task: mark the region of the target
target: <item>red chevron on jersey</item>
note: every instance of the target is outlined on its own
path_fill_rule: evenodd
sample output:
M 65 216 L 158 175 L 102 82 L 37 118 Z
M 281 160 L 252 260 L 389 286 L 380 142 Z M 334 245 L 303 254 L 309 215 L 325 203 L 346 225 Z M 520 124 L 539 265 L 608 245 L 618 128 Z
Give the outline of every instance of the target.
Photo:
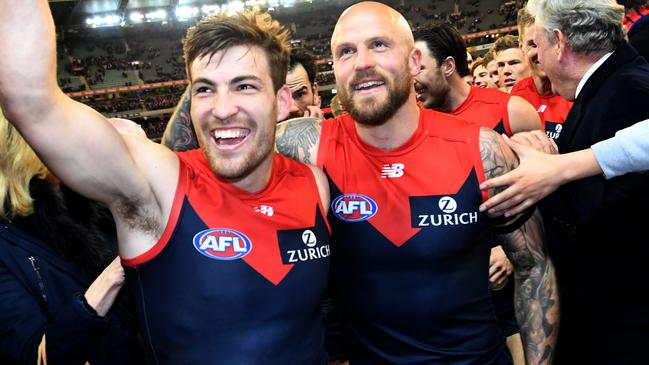
M 412 227 L 410 207 L 405 203 L 410 197 L 453 194 L 462 186 L 473 169 L 477 171 L 480 178 L 484 178 L 478 145 L 479 128 L 452 116 L 427 109 L 421 109 L 419 127 L 410 140 L 400 147 L 391 151 L 384 151 L 366 144 L 358 138 L 353 120 L 347 115 L 324 122 L 318 154 L 318 165 L 323 167 L 330 179 L 343 195 L 332 198 L 332 212 L 340 219 L 350 222 L 366 220 L 395 246 L 401 246 L 422 229 Z M 349 214 L 365 209 L 365 215 L 354 215 L 351 220 Z M 467 145 L 475 147 L 466 149 Z
M 488 128 L 493 129 L 500 133 L 505 133 L 509 136 L 512 135 L 509 118 L 508 109 L 508 103 L 511 95 L 496 89 L 486 88 L 479 88 L 471 85 L 471 90 L 465 101 L 455 110 L 449 113 L 472 123 Z
M 197 233 L 199 243 L 207 237 L 218 243 L 222 238 L 230 251 L 239 249 L 239 256 L 196 249 L 205 256 L 222 260 L 234 259 L 243 261 L 273 284 L 278 285 L 292 269 L 295 264 L 283 264 L 278 237 L 282 230 L 304 229 L 315 225 L 315 209 L 319 209 L 324 216 L 314 178 L 309 167 L 279 155 L 275 155 L 273 162 L 273 173 L 267 186 L 260 192 L 252 194 L 239 189 L 215 176 L 199 149 L 179 154 L 181 162 L 181 177 L 172 212 L 169 223 L 163 236 L 153 249 L 130 262 L 131 265 L 138 265 L 151 259 L 163 249 L 176 224 L 172 219 L 179 214 L 177 205 L 181 205 L 184 195 L 208 229 Z

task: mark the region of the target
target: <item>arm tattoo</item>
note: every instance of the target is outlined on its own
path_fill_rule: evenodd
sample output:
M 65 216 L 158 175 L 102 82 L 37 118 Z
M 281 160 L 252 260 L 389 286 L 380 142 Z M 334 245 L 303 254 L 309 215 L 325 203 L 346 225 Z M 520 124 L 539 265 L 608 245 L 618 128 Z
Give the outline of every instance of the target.
M 168 123 L 162 138 L 162 143 L 174 151 L 183 151 L 198 148 L 198 143 L 196 134 L 193 128 L 190 115 L 191 101 L 190 88 L 188 87 L 182 97 Z
M 527 364 L 552 364 L 557 337 L 559 320 L 559 302 L 554 269 L 544 245 L 544 229 L 540 214 L 536 211 L 532 217 L 523 225 L 515 231 L 498 237 L 503 241 L 502 245 L 508 257 L 514 266 L 516 285 L 515 305 Z M 483 129 L 480 134 L 480 144 L 482 161 L 486 177 L 490 178 L 501 175 L 510 171 L 517 166 L 516 157 L 502 139 L 495 132 Z
M 492 131 L 482 128 L 480 135 L 480 152 L 486 179 L 490 179 L 494 177 L 502 175 L 514 169 L 518 165 L 518 161 L 512 151 L 504 143 L 498 134 Z M 490 197 L 506 189 L 506 185 L 490 191 Z
M 503 242 L 503 247 L 514 266 L 514 275 L 516 282 L 515 304 L 517 317 L 524 346 L 524 350 L 527 364 L 553 364 L 559 324 L 559 301 L 554 268 L 548 256 L 543 240 L 544 232 L 542 218 L 537 210 L 534 215 L 521 227 L 512 233 L 502 236 Z
M 312 118 L 306 119 L 302 119 L 290 120 L 279 124 L 276 133 L 276 150 L 280 153 L 286 156 L 305 163 L 316 164 L 317 147 L 319 142 L 322 120 Z

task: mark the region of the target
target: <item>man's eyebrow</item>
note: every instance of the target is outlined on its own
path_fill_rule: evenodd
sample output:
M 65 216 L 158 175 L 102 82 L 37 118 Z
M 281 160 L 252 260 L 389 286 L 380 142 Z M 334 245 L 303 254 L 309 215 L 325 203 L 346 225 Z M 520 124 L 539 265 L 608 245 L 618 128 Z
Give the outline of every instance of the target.
M 303 86 L 298 89 L 297 89 L 291 92 L 294 94 L 301 91 L 308 90 L 308 87 L 305 85 L 303 85 Z
M 244 81 L 249 81 L 249 80 L 253 81 L 262 82 L 262 79 L 259 77 L 255 75 L 242 75 L 236 77 L 231 80 L 230 79 L 230 84 L 233 84 Z
M 200 77 L 192 81 L 192 84 L 197 84 L 199 83 L 206 84 L 211 86 L 216 85 L 212 81 L 206 78 Z

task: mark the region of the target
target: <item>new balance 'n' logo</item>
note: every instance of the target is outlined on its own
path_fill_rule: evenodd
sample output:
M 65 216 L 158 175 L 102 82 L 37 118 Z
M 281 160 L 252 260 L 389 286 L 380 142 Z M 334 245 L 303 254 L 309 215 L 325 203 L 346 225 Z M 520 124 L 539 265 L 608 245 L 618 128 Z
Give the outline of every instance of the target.
M 262 205 L 260 206 L 256 206 L 254 209 L 254 211 L 268 216 L 271 217 L 274 215 L 274 210 L 272 206 Z
M 396 163 L 392 164 L 385 164 L 382 169 L 381 174 L 381 178 L 396 178 L 400 177 L 404 175 L 404 164 L 399 163 Z

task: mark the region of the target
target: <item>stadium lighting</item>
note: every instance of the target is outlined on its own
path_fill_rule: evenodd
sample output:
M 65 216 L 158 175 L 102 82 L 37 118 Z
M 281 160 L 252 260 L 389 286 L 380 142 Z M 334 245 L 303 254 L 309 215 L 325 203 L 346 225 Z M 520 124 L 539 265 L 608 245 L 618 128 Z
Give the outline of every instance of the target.
M 201 11 L 206 15 L 219 12 L 221 9 L 222 8 L 218 5 L 204 5 L 201 7 Z
M 187 6 L 178 6 L 175 11 L 176 17 L 179 20 L 185 20 L 196 17 L 198 16 L 199 10 L 197 7 Z
M 129 16 L 129 20 L 133 23 L 142 23 L 144 19 L 144 15 L 142 13 L 138 12 L 131 12 Z
M 245 2 L 245 6 L 249 7 L 260 6 L 265 6 L 267 2 L 268 1 L 262 0 L 248 0 L 246 1 Z
M 227 10 L 230 12 L 238 12 L 244 10 L 245 6 L 243 2 L 238 0 L 236 1 L 232 1 L 227 4 Z
M 122 18 L 115 14 L 111 14 L 107 15 L 101 16 L 98 15 L 91 18 L 86 19 L 86 24 L 92 27 L 104 27 L 120 25 L 122 22 Z
M 291 7 L 295 5 L 295 0 L 282 0 L 281 2 L 284 7 Z
M 158 9 L 160 10 L 153 11 L 145 14 L 147 21 L 162 21 L 167 19 L 167 12 L 162 9 Z

